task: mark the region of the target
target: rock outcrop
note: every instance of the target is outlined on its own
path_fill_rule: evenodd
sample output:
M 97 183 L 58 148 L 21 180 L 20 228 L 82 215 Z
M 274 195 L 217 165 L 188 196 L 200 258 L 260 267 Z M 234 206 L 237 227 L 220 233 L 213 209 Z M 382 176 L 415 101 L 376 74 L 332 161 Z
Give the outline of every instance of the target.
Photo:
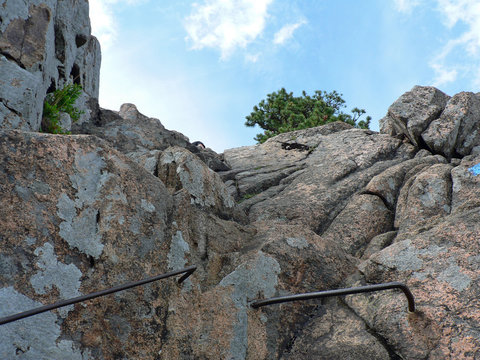
M 38 131 L 41 124 L 44 100 L 46 94 L 62 87 L 67 83 L 76 83 L 82 86 L 83 92 L 76 104 L 79 109 L 85 112 L 79 122 L 89 119 L 97 101 L 99 92 L 100 46 L 96 38 L 92 36 L 89 17 L 89 5 L 87 0 L 50 0 L 46 1 L 34 0 L 25 1 L 13 0 L 1 0 L 0 8 L 0 128 L 28 131 Z
M 68 78 L 60 74 L 60 62 L 69 74 L 76 64 L 82 75 L 96 72 L 96 62 L 79 60 L 97 54 L 86 45 L 96 41 L 90 36 L 86 1 L 4 1 L 1 5 L 1 46 L 0 90 L 3 122 L 0 131 L 0 317 L 195 264 L 198 270 L 180 285 L 169 279 L 16 321 L 0 326 L 0 359 L 334 359 L 477 359 L 480 355 L 480 224 L 480 132 L 478 94 L 462 93 L 450 97 L 433 87 L 416 87 L 399 98 L 389 109 L 379 133 L 339 123 L 279 135 L 260 145 L 230 149 L 221 154 L 192 146 L 184 135 L 164 128 L 159 120 L 142 115 L 133 104 L 124 104 L 118 112 L 95 107 L 83 120 L 72 126 L 72 136 L 39 134 L 38 108 L 49 86 L 39 71 L 40 67 L 56 85 Z M 272 305 L 256 309 L 250 306 L 256 299 L 394 281 L 406 283 L 416 297 L 417 311 L 409 315 L 402 293 L 391 291 Z M 99 82 L 89 75 L 80 76 L 93 99 Z M 12 39 L 22 33 L 23 48 L 15 47 Z M 4 90 L 18 80 L 17 93 Z M 58 74 L 49 73 L 52 61 Z
M 469 155 L 475 147 L 480 146 L 480 136 L 478 128 L 478 120 L 480 116 L 480 93 L 462 92 L 450 98 L 450 97 L 434 87 L 415 86 L 412 90 L 401 96 L 388 110 L 387 116 L 380 120 L 380 131 L 392 135 L 404 135 L 415 145 L 430 150 L 435 153 L 443 155 L 449 159 Z

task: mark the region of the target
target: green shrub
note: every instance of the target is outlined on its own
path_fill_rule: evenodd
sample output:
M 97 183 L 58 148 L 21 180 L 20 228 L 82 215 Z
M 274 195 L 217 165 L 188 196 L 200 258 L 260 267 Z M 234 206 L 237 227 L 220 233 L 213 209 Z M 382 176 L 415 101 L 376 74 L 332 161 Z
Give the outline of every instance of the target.
M 70 134 L 63 129 L 62 129 L 59 123 L 60 119 L 60 111 L 69 114 L 72 121 L 73 122 L 77 121 L 84 112 L 77 109 L 74 105 L 75 102 L 82 93 L 82 87 L 77 84 L 67 84 L 61 89 L 56 90 L 52 93 L 47 94 L 44 103 L 42 123 L 42 131 L 54 134 Z

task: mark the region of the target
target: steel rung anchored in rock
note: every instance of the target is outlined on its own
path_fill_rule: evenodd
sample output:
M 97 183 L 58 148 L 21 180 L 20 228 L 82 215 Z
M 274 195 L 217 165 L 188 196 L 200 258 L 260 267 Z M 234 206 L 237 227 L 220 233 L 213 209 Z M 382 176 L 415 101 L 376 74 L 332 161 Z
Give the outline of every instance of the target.
M 292 295 L 270 298 L 270 299 L 254 301 L 251 305 L 252 308 L 257 308 L 268 305 L 293 301 L 315 299 L 335 296 L 339 296 L 363 293 L 394 289 L 399 289 L 403 291 L 408 301 L 408 313 L 415 313 L 415 303 L 413 294 L 405 284 L 398 282 L 391 282 L 389 283 L 377 284 L 358 287 L 332 290 Z
M 85 301 L 117 292 L 159 280 L 178 275 L 183 274 L 178 280 L 178 283 L 182 283 L 185 280 L 198 268 L 194 265 L 183 269 L 151 277 L 135 282 L 131 282 L 104 290 L 73 298 L 60 301 L 56 303 L 47 305 L 9 316 L 0 318 L 0 325 L 6 324 L 15 321 L 51 310 L 73 304 Z

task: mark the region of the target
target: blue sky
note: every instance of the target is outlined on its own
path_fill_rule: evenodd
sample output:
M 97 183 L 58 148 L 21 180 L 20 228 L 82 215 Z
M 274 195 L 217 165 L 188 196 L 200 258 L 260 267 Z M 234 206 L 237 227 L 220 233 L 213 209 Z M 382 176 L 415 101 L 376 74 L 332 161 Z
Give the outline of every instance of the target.
M 200 140 L 217 152 L 229 148 L 255 144 L 253 138 L 261 129 L 244 127 L 245 117 L 266 95 L 283 87 L 297 95 L 303 90 L 312 95 L 315 90 L 338 91 L 346 101 L 348 113 L 353 107 L 364 108 L 373 119 L 370 127 L 378 132 L 378 121 L 397 98 L 415 85 L 433 85 L 450 95 L 463 91 L 480 92 L 480 0 L 200 0 L 196 1 L 132 0 L 89 0 L 93 34 L 99 38 L 102 48 L 102 63 L 100 85 L 100 106 L 117 111 L 122 103 L 135 103 L 141 113 L 159 119 L 166 128 L 182 132 L 192 141 Z

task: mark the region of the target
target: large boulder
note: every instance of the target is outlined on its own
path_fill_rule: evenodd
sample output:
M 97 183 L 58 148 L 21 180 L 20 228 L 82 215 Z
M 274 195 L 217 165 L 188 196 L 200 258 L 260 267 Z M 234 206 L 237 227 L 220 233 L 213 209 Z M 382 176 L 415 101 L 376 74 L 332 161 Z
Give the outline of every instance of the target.
M 254 310 L 249 305 L 255 298 L 272 296 L 335 286 L 354 268 L 352 258 L 346 254 L 334 243 L 321 240 L 318 235 L 299 226 L 279 226 L 272 232 L 268 224 L 264 224 L 243 250 L 244 255 L 235 260 L 236 266 L 213 286 L 192 290 L 172 299 L 170 305 L 167 342 L 162 352 L 162 359 L 218 358 L 239 359 L 263 359 L 278 358 L 288 346 L 299 325 L 308 320 L 315 312 L 316 307 L 308 304 L 284 306 Z
M 470 92 L 462 92 L 450 97 L 434 87 L 415 86 L 412 90 L 404 94 L 390 106 L 386 116 L 380 120 L 380 132 L 395 136 L 405 136 L 411 143 L 420 148 L 427 149 L 435 154 L 439 154 L 449 159 L 470 155 L 474 149 L 480 149 L 480 126 L 478 120 L 480 116 L 480 95 Z
M 0 312 L 2 316 L 96 291 L 164 272 L 174 265 L 168 255 L 176 232 L 172 231 L 169 216 L 173 203 L 171 195 L 161 181 L 97 138 L 86 136 L 67 137 L 14 131 L 1 131 L 0 136 L 0 176 L 1 180 L 0 213 L 2 248 L 0 259 L 0 296 L 2 305 Z M 159 351 L 160 345 L 148 341 L 165 330 L 164 318 L 168 299 L 158 294 L 166 294 L 173 285 L 170 281 L 144 287 L 138 291 L 129 291 L 80 305 L 71 306 L 6 325 L 0 326 L 0 358 L 9 359 L 19 355 L 27 359 L 70 358 L 74 359 L 95 358 L 111 359 L 119 356 L 131 358 L 152 358 L 147 354 Z
M 325 239 L 329 239 L 336 242 L 348 253 L 360 258 L 365 250 L 365 249 L 373 238 L 388 231 L 393 230 L 393 213 L 385 204 L 380 197 L 369 194 L 361 194 L 352 197 L 343 210 L 337 215 L 328 228 L 321 236 Z
M 0 91 L 0 127 L 4 129 L 9 128 L 28 131 L 33 129 L 38 130 L 40 126 L 41 118 L 42 114 L 45 89 L 42 89 L 42 83 L 40 77 L 24 69 L 0 54 L 0 76 L 1 80 Z
M 301 167 L 293 159 L 292 166 L 296 171 L 289 174 L 279 181 L 276 194 L 272 194 L 265 199 L 257 195 L 259 201 L 253 204 L 248 210 L 248 215 L 251 221 L 268 219 L 277 222 L 298 223 L 308 227 L 319 234 L 323 233 L 328 227 L 334 218 L 345 208 L 351 196 L 363 189 L 373 177 L 390 167 L 414 156 L 414 151 L 413 147 L 389 136 L 358 129 L 351 129 L 318 137 L 318 144 L 310 153 L 296 149 L 287 151 L 302 154 L 304 161 Z M 225 157 L 228 162 L 227 153 Z
M 67 83 L 76 83 L 82 86 L 84 92 L 75 105 L 85 112 L 80 121 L 84 121 L 89 118 L 98 98 L 100 63 L 101 59 L 99 42 L 91 34 L 88 1 L 65 0 L 31 1 L 3 0 L 0 6 L 0 79 L 0 116 L 2 120 L 0 128 L 36 131 L 40 129 L 44 98 L 46 94 L 62 87 Z
M 474 147 L 480 145 L 480 127 L 479 123 L 480 113 L 480 97 L 473 93 L 469 92 L 462 92 L 452 97 L 448 102 L 444 110 L 439 118 L 431 122 L 426 130 L 422 135 L 423 141 L 435 152 L 441 154 L 449 158 L 469 155 Z
M 169 349 L 181 335 L 172 330 L 169 324 L 180 299 L 191 299 L 194 304 L 205 303 L 216 314 L 221 303 L 231 301 L 231 293 L 226 291 L 223 298 L 215 296 L 208 302 L 209 291 L 219 295 L 226 286 L 218 284 L 246 260 L 240 251 L 250 244 L 257 230 L 217 216 L 228 217 L 234 202 L 226 193 L 220 178 L 192 153 L 182 148 L 171 148 L 164 153 L 164 160 L 178 153 L 178 177 L 165 177 L 165 183 L 100 138 L 85 135 L 63 136 L 9 130 L 0 132 L 0 228 L 2 232 L 2 250 L 0 258 L 0 302 L 5 305 L 0 309 L 0 317 L 173 270 L 177 270 L 191 264 L 199 265 L 197 272 L 182 285 L 175 285 L 174 280 L 166 280 L 85 303 L 56 310 L 2 326 L 1 331 L 0 357 L 6 359 L 21 355 L 25 359 L 69 358 L 76 359 L 99 359 L 130 358 L 157 359 Z M 206 330 L 193 311 L 181 313 L 190 317 L 190 323 L 198 328 L 199 336 L 204 337 Z M 181 191 L 171 191 L 178 180 Z M 165 161 L 165 165 L 177 173 L 171 162 Z M 181 346 L 181 353 L 186 354 L 187 346 Z M 233 341 L 222 332 L 225 341 Z
M 451 210 L 452 194 L 452 185 L 451 172 L 453 167 L 449 164 L 436 164 L 422 169 L 416 174 L 410 177 L 404 184 L 399 195 L 395 216 L 395 227 L 401 232 L 409 229 L 421 223 L 429 223 L 435 218 L 443 217 L 450 214 Z
M 228 217 L 232 216 L 235 203 L 219 175 L 212 170 L 199 158 L 186 149 L 179 147 L 171 147 L 163 151 L 159 159 L 157 168 L 158 176 L 173 193 L 182 189 L 189 194 L 191 203 L 196 205 L 208 211 L 212 211 L 222 217 Z
M 122 105 L 118 112 L 103 109 L 99 109 L 99 112 L 96 118 L 92 118 L 90 121 L 75 125 L 71 132 L 75 134 L 90 134 L 104 139 L 118 150 L 127 155 L 132 154 L 134 157 L 149 151 L 156 150 L 164 150 L 170 146 L 176 146 L 186 147 L 189 143 L 187 137 L 175 131 L 167 130 L 158 119 L 148 117 L 139 112 L 135 105 L 126 103 Z
M 429 152 L 427 156 L 419 156 L 420 152 L 414 158 L 400 163 L 389 168 L 378 175 L 372 178 L 365 188 L 365 192 L 379 196 L 390 210 L 395 208 L 399 193 L 406 179 L 407 179 L 421 169 L 429 165 L 440 163 L 445 163 L 446 159 L 439 155 L 432 156 Z
M 406 135 L 414 145 L 421 145 L 421 140 L 420 136 L 433 120 L 437 119 L 440 115 L 445 107 L 448 100 L 449 96 L 434 87 L 428 86 L 416 86 L 411 90 L 404 94 L 392 104 L 389 108 L 386 116 L 380 120 L 380 132 L 392 135 Z
M 463 158 L 460 164 L 452 169 L 451 174 L 452 181 L 451 212 L 453 214 L 459 214 L 463 212 L 478 208 L 480 207 L 480 199 L 478 196 L 478 190 L 480 183 L 480 160 L 478 155 L 472 155 Z

